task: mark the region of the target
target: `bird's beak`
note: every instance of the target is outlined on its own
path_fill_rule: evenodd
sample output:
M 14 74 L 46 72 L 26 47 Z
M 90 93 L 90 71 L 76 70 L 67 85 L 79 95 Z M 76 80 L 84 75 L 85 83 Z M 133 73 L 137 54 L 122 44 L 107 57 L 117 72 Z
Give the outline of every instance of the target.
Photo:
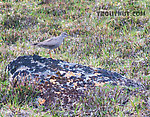
M 69 35 L 67 35 L 65 38 L 72 37 Z

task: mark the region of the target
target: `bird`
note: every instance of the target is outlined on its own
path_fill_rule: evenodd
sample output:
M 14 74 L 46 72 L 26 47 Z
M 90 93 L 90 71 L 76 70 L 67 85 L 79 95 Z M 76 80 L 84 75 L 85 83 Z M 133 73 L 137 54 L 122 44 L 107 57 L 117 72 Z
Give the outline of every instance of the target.
M 57 48 L 61 45 L 64 39 L 69 36 L 66 32 L 62 32 L 59 36 L 50 38 L 51 39 L 48 39 L 38 43 L 33 43 L 32 45 L 41 47 L 49 49 L 49 54 L 52 59 L 51 51 L 50 50 Z

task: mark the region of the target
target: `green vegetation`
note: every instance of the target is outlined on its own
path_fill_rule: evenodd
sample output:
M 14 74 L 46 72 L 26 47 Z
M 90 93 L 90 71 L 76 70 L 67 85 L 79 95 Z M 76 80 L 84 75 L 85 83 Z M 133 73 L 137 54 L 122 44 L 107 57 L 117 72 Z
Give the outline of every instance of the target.
M 150 104 L 150 92 L 149 90 L 150 86 L 149 82 L 150 76 L 150 52 L 150 13 L 149 15 L 150 8 L 148 0 L 136 1 L 125 0 L 120 3 L 116 0 L 113 2 L 109 0 L 97 2 L 90 0 L 89 1 L 65 0 L 67 2 L 60 1 L 47 4 L 38 5 L 39 1 L 29 0 L 14 2 L 10 2 L 13 0 L 5 1 L 3 0 L 0 4 L 0 114 L 2 117 L 11 115 L 34 116 L 77 116 L 118 116 L 122 117 L 127 116 L 149 116 L 150 114 L 149 108 Z M 145 91 L 137 90 L 131 90 L 130 93 L 120 87 L 105 86 L 94 90 L 85 92 L 87 96 L 83 99 L 81 99 L 74 105 L 69 105 L 65 108 L 59 103 L 50 104 L 50 111 L 46 111 L 42 105 L 37 108 L 33 105 L 31 103 L 36 95 L 36 88 L 22 85 L 16 88 L 13 88 L 8 81 L 9 79 L 8 73 L 5 71 L 5 67 L 9 64 L 10 61 L 18 57 L 18 56 L 38 54 L 44 57 L 49 57 L 47 50 L 42 48 L 34 48 L 30 43 L 42 41 L 49 37 L 59 35 L 62 31 L 66 32 L 73 37 L 65 40 L 62 46 L 58 49 L 53 51 L 52 55 L 57 59 L 61 59 L 65 61 L 72 62 L 94 67 L 98 67 L 112 71 L 115 71 L 130 79 L 133 79 L 142 83 L 145 87 Z M 98 16 L 97 11 L 102 7 L 105 10 L 120 10 L 124 11 L 128 10 L 131 16 Z M 145 11 L 145 15 L 139 16 L 132 16 L 133 11 Z M 61 103 L 61 100 L 57 101 Z

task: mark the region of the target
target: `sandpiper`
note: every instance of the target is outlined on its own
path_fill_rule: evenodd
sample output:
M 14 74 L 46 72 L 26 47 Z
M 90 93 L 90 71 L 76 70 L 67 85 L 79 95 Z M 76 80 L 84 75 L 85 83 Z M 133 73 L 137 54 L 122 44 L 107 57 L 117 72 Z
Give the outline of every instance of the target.
M 64 39 L 65 38 L 69 36 L 66 32 L 62 32 L 64 33 L 61 33 L 61 35 L 56 37 L 53 37 L 49 39 L 42 41 L 44 42 L 35 43 L 32 45 L 37 45 L 37 46 L 49 49 L 49 54 L 52 59 L 52 56 L 50 50 L 54 49 L 60 46 L 62 43 Z

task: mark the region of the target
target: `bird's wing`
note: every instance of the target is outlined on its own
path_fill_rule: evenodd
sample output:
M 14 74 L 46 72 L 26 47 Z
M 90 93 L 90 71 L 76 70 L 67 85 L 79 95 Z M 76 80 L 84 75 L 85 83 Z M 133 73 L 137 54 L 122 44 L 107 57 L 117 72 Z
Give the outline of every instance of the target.
M 53 38 L 46 40 L 42 42 L 40 42 L 36 45 L 41 46 L 55 46 L 57 42 L 56 38 L 55 37 L 51 37 Z

